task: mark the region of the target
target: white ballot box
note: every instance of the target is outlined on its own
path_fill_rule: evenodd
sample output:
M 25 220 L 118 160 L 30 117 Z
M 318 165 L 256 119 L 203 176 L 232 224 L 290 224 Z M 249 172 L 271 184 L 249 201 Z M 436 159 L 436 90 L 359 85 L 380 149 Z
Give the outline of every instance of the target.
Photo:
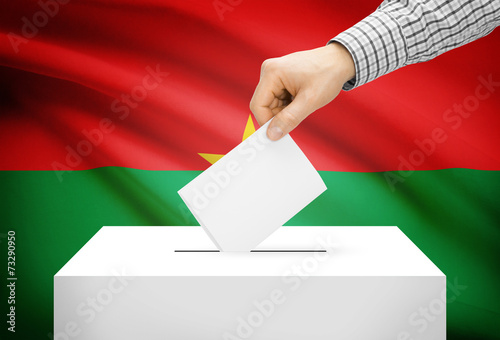
M 282 227 L 251 252 L 219 252 L 201 227 L 104 227 L 54 276 L 54 339 L 103 340 L 161 339 L 184 340 L 297 340 L 366 339 L 375 340 L 446 339 L 446 277 L 397 227 Z

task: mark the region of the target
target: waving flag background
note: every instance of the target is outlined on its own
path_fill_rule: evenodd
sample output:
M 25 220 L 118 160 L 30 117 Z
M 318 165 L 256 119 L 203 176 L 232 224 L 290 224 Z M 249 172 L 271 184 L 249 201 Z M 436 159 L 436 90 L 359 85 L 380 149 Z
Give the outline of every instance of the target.
M 252 129 L 248 104 L 259 77 L 262 60 L 324 45 L 329 39 L 374 11 L 379 1 L 279 1 L 221 0 L 187 1 L 152 0 L 20 1 L 4 2 L 0 16 L 0 125 L 1 253 L 6 254 L 6 231 L 17 231 L 17 331 L 7 338 L 43 339 L 52 336 L 52 276 L 102 225 L 196 225 L 176 192 L 219 156 L 234 148 Z M 322 175 L 329 190 L 288 223 L 292 225 L 398 225 L 448 277 L 448 339 L 499 339 L 500 309 L 500 247 L 500 33 L 498 29 L 488 36 L 427 63 L 409 66 L 350 92 L 342 93 L 333 103 L 313 114 L 291 134 Z M 7 292 L 2 283 L 2 307 Z M 409 332 L 419 331 L 409 324 Z

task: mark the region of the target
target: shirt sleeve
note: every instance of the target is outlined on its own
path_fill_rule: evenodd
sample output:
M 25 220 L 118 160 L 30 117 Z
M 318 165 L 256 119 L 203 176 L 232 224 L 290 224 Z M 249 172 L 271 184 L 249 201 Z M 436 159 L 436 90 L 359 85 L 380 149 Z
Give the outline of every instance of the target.
M 460 0 L 384 0 L 376 11 L 352 27 L 338 35 L 329 42 L 338 42 L 344 45 L 352 55 L 356 70 L 356 77 L 344 84 L 343 89 L 348 90 L 366 83 L 406 65 L 430 60 L 438 55 L 489 34 L 500 24 L 500 0 L 476 0 L 472 1 Z

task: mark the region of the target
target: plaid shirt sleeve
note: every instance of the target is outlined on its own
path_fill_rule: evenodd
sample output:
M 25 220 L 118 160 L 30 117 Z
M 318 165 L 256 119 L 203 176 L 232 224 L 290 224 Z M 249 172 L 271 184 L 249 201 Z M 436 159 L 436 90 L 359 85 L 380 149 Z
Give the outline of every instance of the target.
M 344 84 L 343 89 L 348 90 L 366 83 L 406 65 L 430 60 L 438 55 L 489 34 L 500 24 L 500 0 L 401 0 L 384 0 L 376 11 L 352 27 L 333 38 L 329 43 L 336 41 L 344 45 L 352 55 L 356 70 L 356 77 Z

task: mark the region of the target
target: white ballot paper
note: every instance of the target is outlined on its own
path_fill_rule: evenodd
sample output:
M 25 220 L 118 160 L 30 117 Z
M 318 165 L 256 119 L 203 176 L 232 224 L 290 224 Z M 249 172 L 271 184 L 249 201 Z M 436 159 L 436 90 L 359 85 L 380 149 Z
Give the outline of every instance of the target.
M 268 122 L 227 154 L 181 189 L 178 193 L 201 225 L 218 248 L 223 251 L 250 251 L 327 189 L 326 186 L 313 166 L 289 135 L 285 136 L 278 141 L 271 141 L 266 134 Z

